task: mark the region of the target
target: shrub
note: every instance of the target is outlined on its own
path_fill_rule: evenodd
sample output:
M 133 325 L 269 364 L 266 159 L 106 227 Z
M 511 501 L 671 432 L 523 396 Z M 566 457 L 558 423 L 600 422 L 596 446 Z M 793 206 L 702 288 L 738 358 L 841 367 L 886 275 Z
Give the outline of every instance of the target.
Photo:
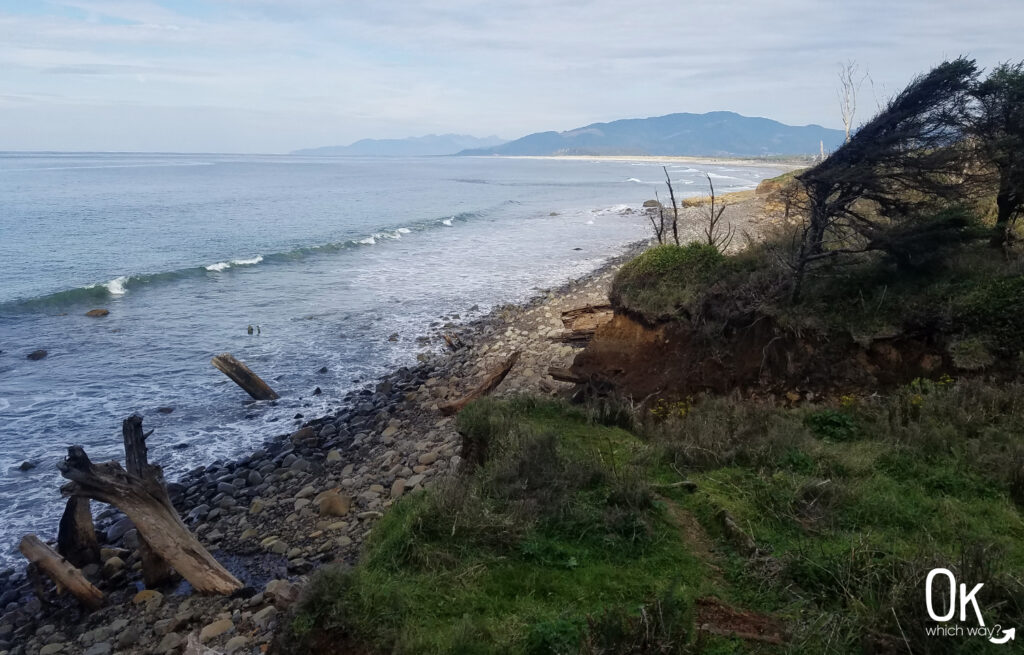
M 717 248 L 704 244 L 692 243 L 685 246 L 663 245 L 651 249 L 621 267 L 612 285 L 610 297 L 614 305 L 639 313 L 650 320 L 659 320 L 686 315 L 686 306 L 699 296 L 700 292 L 721 270 L 726 258 Z

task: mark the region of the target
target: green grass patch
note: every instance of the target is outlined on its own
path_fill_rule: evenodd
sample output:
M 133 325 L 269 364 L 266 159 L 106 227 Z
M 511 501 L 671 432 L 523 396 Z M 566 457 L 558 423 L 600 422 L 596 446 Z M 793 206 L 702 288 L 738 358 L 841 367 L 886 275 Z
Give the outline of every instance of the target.
M 395 504 L 374 529 L 358 567 L 321 571 L 290 623 L 288 640 L 297 652 L 418 653 L 860 653 L 869 644 L 909 643 L 914 652 L 981 652 L 985 641 L 927 638 L 922 584 L 929 570 L 941 566 L 955 571 L 959 579 L 985 583 L 980 600 L 988 624 L 1024 625 L 1024 505 L 1015 493 L 1024 456 L 1024 386 L 967 381 L 918 381 L 891 394 L 795 408 L 733 398 L 696 398 L 685 412 L 643 413 L 628 420 L 608 406 L 574 406 L 528 398 L 476 402 L 460 416 L 459 429 L 472 448 L 469 471 Z M 771 614 L 787 624 L 791 640 L 782 648 L 698 632 L 696 599 L 711 595 L 736 608 Z M 718 518 L 724 509 L 759 547 L 756 558 L 740 551 Z M 680 526 L 678 512 L 686 512 L 700 524 L 702 535 Z M 671 485 L 682 477 L 697 482 L 696 494 Z

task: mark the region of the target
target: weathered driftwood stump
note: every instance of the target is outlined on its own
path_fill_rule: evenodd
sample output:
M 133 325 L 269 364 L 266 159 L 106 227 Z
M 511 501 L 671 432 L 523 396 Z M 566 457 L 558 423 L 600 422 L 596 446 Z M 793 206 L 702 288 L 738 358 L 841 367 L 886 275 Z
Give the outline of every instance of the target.
M 230 594 L 243 585 L 224 568 L 217 561 L 187 529 L 172 504 L 165 488 L 161 467 L 147 464 L 140 417 L 134 415 L 125 420 L 126 457 L 132 470 L 140 471 L 142 475 L 132 475 L 115 462 L 93 464 L 80 446 L 69 446 L 67 458 L 58 465 L 62 476 L 71 481 L 60 490 L 64 496 L 82 496 L 116 506 L 128 516 L 149 548 L 186 579 L 200 593 Z
M 89 499 L 75 496 L 71 496 L 68 501 L 59 524 L 57 547 L 58 552 L 74 566 L 80 567 L 100 561 L 99 546 L 93 523 Z
M 145 441 L 149 434 L 142 431 L 142 417 L 134 414 L 123 421 L 122 430 L 126 460 L 126 470 L 129 475 L 144 481 L 153 474 L 157 485 L 166 493 L 162 476 L 162 470 L 157 467 L 150 467 L 148 460 L 148 451 Z M 172 576 L 172 567 L 154 551 L 145 538 L 140 535 L 139 550 L 144 582 L 147 587 L 155 587 L 168 581 Z
M 503 364 L 486 376 L 479 385 L 460 399 L 439 406 L 440 412 L 444 415 L 452 415 L 462 410 L 468 403 L 493 391 L 504 379 L 512 369 L 520 357 L 520 351 L 515 351 Z
M 271 400 L 278 399 L 279 395 L 264 381 L 243 363 L 235 358 L 229 353 L 224 353 L 212 358 L 211 364 L 226 375 L 252 397 L 257 400 Z
M 103 603 L 103 594 L 85 578 L 79 569 L 34 535 L 25 535 L 19 545 L 19 550 L 31 563 L 35 565 L 54 581 L 57 586 L 59 592 L 66 589 L 89 609 L 98 609 Z

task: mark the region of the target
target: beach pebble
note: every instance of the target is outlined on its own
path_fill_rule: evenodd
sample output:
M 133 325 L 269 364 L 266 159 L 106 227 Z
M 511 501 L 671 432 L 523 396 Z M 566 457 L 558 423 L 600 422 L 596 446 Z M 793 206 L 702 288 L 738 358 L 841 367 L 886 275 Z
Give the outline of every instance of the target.
M 223 634 L 233 631 L 234 625 L 230 619 L 222 619 L 208 624 L 201 629 L 199 636 L 200 643 L 206 643 Z

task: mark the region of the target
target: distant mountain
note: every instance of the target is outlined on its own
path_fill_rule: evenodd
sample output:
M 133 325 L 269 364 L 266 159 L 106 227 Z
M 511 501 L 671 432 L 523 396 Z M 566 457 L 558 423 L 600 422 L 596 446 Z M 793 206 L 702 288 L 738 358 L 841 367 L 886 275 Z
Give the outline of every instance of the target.
M 413 156 L 448 155 L 455 154 L 466 149 L 484 149 L 502 144 L 506 141 L 496 136 L 481 138 L 467 135 L 449 134 L 437 135 L 432 134 L 424 136 L 399 139 L 363 139 L 346 146 L 329 146 L 297 150 L 290 154 L 313 156 Z
M 822 140 L 826 149 L 833 149 L 843 142 L 844 131 L 825 128 L 817 125 L 791 126 L 765 118 L 747 117 L 731 112 L 719 111 L 702 114 L 680 113 L 648 118 L 619 120 L 607 123 L 597 123 L 564 132 L 539 132 L 496 146 L 463 150 L 460 155 L 647 155 L 670 156 L 756 156 L 809 154 L 818 152 Z

